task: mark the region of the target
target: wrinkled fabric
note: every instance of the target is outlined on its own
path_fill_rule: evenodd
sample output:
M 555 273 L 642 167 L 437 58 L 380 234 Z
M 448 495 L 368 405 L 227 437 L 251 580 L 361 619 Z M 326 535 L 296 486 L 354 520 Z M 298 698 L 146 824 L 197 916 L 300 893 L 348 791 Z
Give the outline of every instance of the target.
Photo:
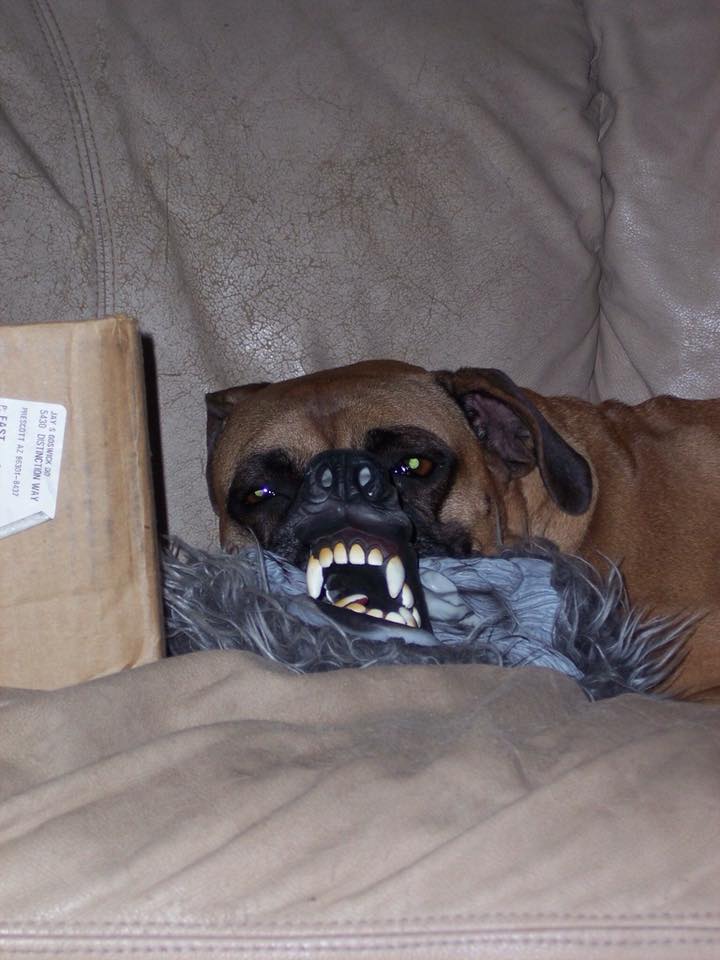
M 34 956 L 180 953 L 193 956 L 365 956 L 375 960 L 400 955 L 440 958 L 503 957 L 714 958 L 720 948 L 720 810 L 720 709 L 628 695 L 592 705 L 572 680 L 542 668 L 389 667 L 295 676 L 245 652 L 209 652 L 175 658 L 58 692 L 0 692 L 0 952 Z

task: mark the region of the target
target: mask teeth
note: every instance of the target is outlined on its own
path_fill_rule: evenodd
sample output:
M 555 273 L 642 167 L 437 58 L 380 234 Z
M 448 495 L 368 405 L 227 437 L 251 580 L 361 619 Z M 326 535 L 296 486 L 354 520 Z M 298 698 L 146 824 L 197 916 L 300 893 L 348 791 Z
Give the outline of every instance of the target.
M 306 569 L 306 582 L 309 595 L 314 599 L 318 599 L 322 592 L 324 580 L 322 567 L 318 558 L 311 554 Z
M 398 597 L 405 583 L 405 569 L 403 564 L 398 556 L 392 556 L 387 562 L 385 569 L 386 582 L 389 594 L 394 599 Z
M 325 583 L 325 572 L 334 564 L 338 566 L 346 565 L 384 567 L 384 576 L 389 598 L 400 603 L 399 609 L 384 610 L 379 607 L 368 608 L 369 597 L 362 593 L 355 593 L 330 601 L 334 606 L 412 628 L 420 628 L 421 621 L 412 590 L 407 582 L 404 564 L 398 555 L 385 556 L 381 548 L 376 546 L 366 550 L 357 540 L 349 544 L 339 540 L 332 545 L 326 544 L 319 549 L 317 556 L 311 552 L 306 570 L 307 593 L 314 599 L 320 599 Z
M 367 605 L 368 599 L 366 595 L 358 593 L 349 595 L 337 600 L 333 601 L 333 605 L 337 607 L 342 608 L 349 606 L 351 604 L 356 604 Z

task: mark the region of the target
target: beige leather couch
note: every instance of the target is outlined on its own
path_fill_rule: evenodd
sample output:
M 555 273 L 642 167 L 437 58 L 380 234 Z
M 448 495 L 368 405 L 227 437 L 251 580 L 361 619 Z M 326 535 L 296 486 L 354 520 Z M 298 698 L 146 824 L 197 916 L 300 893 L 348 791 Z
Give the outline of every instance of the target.
M 214 538 L 203 482 L 203 391 L 251 379 L 282 377 L 360 357 L 389 355 L 444 367 L 469 363 L 504 367 L 517 381 L 542 390 L 638 400 L 665 390 L 696 397 L 720 393 L 720 7 L 716 0 L 362 0 L 0 0 L 0 291 L 6 324 L 132 313 L 153 340 L 158 379 L 164 487 L 170 530 L 202 546 Z M 717 958 L 720 954 L 720 709 L 627 696 L 592 705 L 569 679 L 540 669 L 388 668 L 297 678 L 242 653 L 209 653 L 167 661 L 53 693 L 0 691 L 0 957 L 143 956 L 329 958 Z

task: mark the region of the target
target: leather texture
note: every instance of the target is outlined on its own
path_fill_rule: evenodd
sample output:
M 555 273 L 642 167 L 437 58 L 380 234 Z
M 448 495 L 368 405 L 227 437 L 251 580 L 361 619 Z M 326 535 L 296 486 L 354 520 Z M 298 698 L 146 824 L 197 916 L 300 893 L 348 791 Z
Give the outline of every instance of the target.
M 320 957 L 573 958 L 717 957 L 720 946 L 718 838 L 720 834 L 720 708 L 657 701 L 630 695 L 591 705 L 571 679 L 540 668 L 446 667 L 377 668 L 297 677 L 248 653 L 218 652 L 186 655 L 57 692 L 5 692 L 0 703 L 0 862 L 0 949 L 38 955 L 146 954 Z
M 720 9 L 706 0 L 522 0 L 366 1 L 281 0 L 0 0 L 0 291 L 3 322 L 17 324 L 129 313 L 153 342 L 159 390 L 163 468 L 170 529 L 201 547 L 216 539 L 204 481 L 204 391 L 370 357 L 391 356 L 441 368 L 471 364 L 502 367 L 518 382 L 543 391 L 638 400 L 665 390 L 698 397 L 720 394 L 719 200 Z M 590 706 L 572 682 L 547 671 L 480 668 L 372 669 L 298 679 L 243 654 L 196 654 L 54 693 L 0 692 L 0 955 L 127 957 L 128 953 L 203 956 L 494 958 L 716 958 L 720 952 L 719 716 L 716 708 L 625 697 Z
M 717 108 L 720 80 L 715 64 L 720 53 L 720 6 L 699 0 L 681 4 L 661 0 L 641 3 L 603 2 L 585 4 L 596 47 L 593 70 L 599 90 L 600 146 L 607 218 L 603 241 L 600 292 L 602 308 L 594 382 L 599 397 L 614 395 L 634 402 L 662 392 L 689 397 L 704 397 L 720 395 L 720 219 L 718 215 L 720 160 Z
M 149 5 L 138 0 L 74 0 L 66 4 L 3 1 L 0 73 L 6 83 L 0 142 L 1 237 L 0 280 L 6 322 L 83 318 L 118 311 L 136 316 L 155 346 L 162 419 L 162 450 L 171 531 L 203 546 L 215 533 L 203 481 L 203 391 L 258 379 L 279 378 L 366 357 L 393 356 L 444 368 L 470 363 L 502 367 L 528 386 L 585 394 L 593 381 L 597 339 L 599 256 L 603 240 L 601 161 L 588 74 L 595 43 L 582 8 L 571 0 L 487 2 L 419 0 L 411 9 L 377 0 L 362 4 L 322 0 L 295 3 L 177 0 Z
M 209 7 L 194 0 L 71 0 L 2 1 L 0 156 L 0 286 L 6 323 L 75 319 L 121 311 L 135 316 L 154 343 L 160 398 L 163 461 L 170 530 L 202 546 L 214 540 L 214 523 L 203 485 L 203 392 L 252 380 L 281 378 L 366 357 L 391 356 L 444 367 L 472 364 L 503 367 L 520 383 L 549 392 L 639 400 L 660 391 L 700 397 L 717 394 L 720 284 L 717 262 L 720 155 L 715 148 L 720 14 L 715 4 L 574 0 L 486 2 L 420 0 L 408 8 L 387 2 L 218 0 Z

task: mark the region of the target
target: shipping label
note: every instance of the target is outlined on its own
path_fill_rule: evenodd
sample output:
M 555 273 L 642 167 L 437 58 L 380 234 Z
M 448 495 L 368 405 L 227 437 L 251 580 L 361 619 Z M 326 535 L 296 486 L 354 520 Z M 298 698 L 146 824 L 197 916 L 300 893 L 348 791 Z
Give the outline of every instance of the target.
M 0 539 L 55 517 L 66 419 L 66 410 L 63 405 L 0 397 Z

